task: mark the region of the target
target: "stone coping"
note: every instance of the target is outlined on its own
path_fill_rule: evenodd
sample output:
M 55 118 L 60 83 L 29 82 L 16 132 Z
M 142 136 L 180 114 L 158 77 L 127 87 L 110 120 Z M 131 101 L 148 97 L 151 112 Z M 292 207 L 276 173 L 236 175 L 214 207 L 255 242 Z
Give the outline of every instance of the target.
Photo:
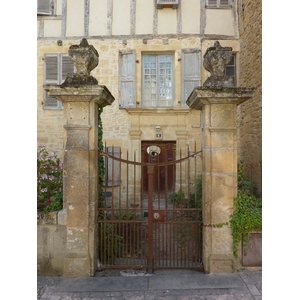
M 38 211 L 37 214 L 37 225 L 66 225 L 65 221 L 65 217 L 66 213 L 64 210 L 59 210 L 61 211 L 56 211 L 45 213 Z
M 60 101 L 65 102 L 94 101 L 99 104 L 103 104 L 104 106 L 109 105 L 113 103 L 115 99 L 109 90 L 105 85 L 83 85 L 73 86 L 51 85 L 43 85 L 44 90 L 46 91 L 48 95 L 57 99 Z
M 194 89 L 188 98 L 186 103 L 190 108 L 194 109 L 201 110 L 205 104 L 235 104 L 237 105 L 253 97 L 254 92 L 256 88 L 250 87 L 209 87 L 199 86 Z

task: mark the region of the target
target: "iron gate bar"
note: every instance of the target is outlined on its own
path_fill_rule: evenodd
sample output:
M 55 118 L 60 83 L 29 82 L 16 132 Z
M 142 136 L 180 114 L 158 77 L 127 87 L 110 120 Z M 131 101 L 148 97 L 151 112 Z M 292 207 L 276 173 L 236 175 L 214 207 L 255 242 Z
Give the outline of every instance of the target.
M 141 166 L 169 166 L 174 165 L 183 161 L 187 159 L 194 158 L 199 155 L 202 154 L 202 150 L 199 151 L 195 153 L 180 159 L 169 162 L 157 163 L 150 163 L 136 162 L 115 157 L 111 155 L 100 150 L 98 152 L 98 157 L 103 156 L 107 157 L 112 159 L 123 163 Z
M 99 150 L 99 157 L 104 156 L 106 167 L 108 159 L 112 159 L 112 193 L 111 206 L 107 207 L 106 190 L 107 185 L 105 181 L 104 207 L 99 209 L 100 215 L 104 216 L 104 220 L 99 220 L 101 230 L 100 237 L 100 247 L 104 252 L 101 261 L 110 268 L 124 267 L 133 268 L 148 267 L 148 272 L 151 273 L 154 267 L 198 268 L 197 263 L 197 258 L 201 259 L 197 237 L 200 233 L 200 226 L 195 225 L 199 223 L 197 219 L 202 210 L 197 208 L 196 176 L 197 164 L 196 159 L 203 151 L 196 152 L 196 144 L 194 154 L 190 154 L 189 146 L 187 150 L 189 156 L 182 158 L 181 148 L 179 152 L 180 158 L 174 161 L 175 149 L 171 149 L 173 161 L 168 162 L 168 146 L 165 155 L 165 162 L 161 161 L 159 156 L 156 162 L 151 159 L 151 162 L 136 162 L 136 151 L 134 151 L 134 161 L 129 161 L 127 149 L 127 160 L 121 158 L 121 149 L 119 158 L 115 157 L 114 145 L 112 148 L 112 155 L 109 154 L 105 142 L 105 152 Z M 136 197 L 135 193 L 136 189 L 136 166 L 147 167 L 148 181 L 148 209 L 143 207 L 143 172 L 141 172 L 141 205 L 140 212 L 142 218 L 144 210 L 148 210 L 148 220 L 137 220 Z M 163 222 L 153 223 L 153 195 L 154 173 L 156 167 L 158 171 L 158 210 L 162 209 L 160 190 L 163 186 L 160 181 L 160 175 L 164 174 L 165 198 L 163 213 Z M 180 183 L 180 202 L 178 206 L 174 198 L 175 190 L 175 186 L 173 183 L 173 207 L 168 207 L 167 195 L 168 191 L 168 168 L 172 167 L 174 179 L 176 175 L 175 170 L 175 164 L 180 163 L 179 179 Z M 120 161 L 119 198 L 119 208 L 114 208 L 114 161 Z M 190 197 L 190 159 L 194 158 L 195 166 L 195 208 L 189 207 Z M 121 167 L 122 163 L 126 163 L 126 173 L 127 177 L 126 184 L 127 189 L 126 194 L 126 206 L 125 211 L 121 207 Z M 182 163 L 187 160 L 187 165 L 184 172 L 188 174 L 187 181 L 187 187 L 188 191 L 187 200 L 187 208 L 184 207 L 182 193 L 183 188 L 182 179 Z M 133 166 L 133 209 L 129 209 L 129 164 Z M 119 234 L 122 230 L 122 239 L 127 241 L 121 243 L 121 237 L 117 241 L 116 229 Z M 120 264 L 116 266 L 111 265 L 118 255 Z M 126 213 L 126 220 L 121 219 L 122 210 Z M 133 220 L 129 220 L 129 212 L 133 211 Z M 136 248 L 138 253 L 144 248 L 140 255 L 136 256 Z M 110 220 L 106 212 L 110 211 L 111 218 Z M 105 180 L 107 180 L 107 171 L 105 167 Z M 108 257 L 105 255 L 106 241 Z M 148 254 L 146 247 L 146 241 L 148 241 Z M 118 218 L 113 217 L 116 212 L 118 214 Z M 163 252 L 161 252 L 157 246 L 161 246 Z M 193 233 L 194 228 L 198 229 L 198 235 L 196 231 Z M 194 220 L 190 218 L 193 211 Z M 182 240 L 180 247 L 178 238 Z M 194 244 L 196 249 L 194 253 Z

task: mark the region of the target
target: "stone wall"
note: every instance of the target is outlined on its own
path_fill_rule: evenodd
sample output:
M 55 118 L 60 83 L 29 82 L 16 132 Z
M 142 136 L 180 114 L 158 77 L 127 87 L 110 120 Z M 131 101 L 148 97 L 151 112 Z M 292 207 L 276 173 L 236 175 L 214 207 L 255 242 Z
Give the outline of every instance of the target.
M 243 0 L 238 2 L 239 23 L 240 37 L 240 53 L 239 58 L 240 62 L 239 75 L 239 80 L 240 86 L 246 86 L 257 87 L 253 98 L 240 105 L 238 109 L 238 127 L 240 139 L 239 138 L 238 153 L 238 160 L 246 163 L 258 163 L 262 158 L 262 1 Z
M 64 261 L 66 250 L 66 230 L 64 212 L 60 211 L 58 212 L 52 212 L 45 214 L 43 214 L 40 212 L 37 213 L 37 274 L 50 276 L 59 275 L 63 274 Z

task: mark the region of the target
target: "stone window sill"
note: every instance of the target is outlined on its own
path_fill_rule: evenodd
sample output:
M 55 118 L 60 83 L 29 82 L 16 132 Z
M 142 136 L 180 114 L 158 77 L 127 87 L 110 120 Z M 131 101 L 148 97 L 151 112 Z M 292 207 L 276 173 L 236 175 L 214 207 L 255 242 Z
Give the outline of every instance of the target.
M 211 6 L 213 5 L 209 6 L 205 5 L 205 8 L 208 9 L 232 9 L 232 5 L 227 5 L 217 7 L 219 6 Z

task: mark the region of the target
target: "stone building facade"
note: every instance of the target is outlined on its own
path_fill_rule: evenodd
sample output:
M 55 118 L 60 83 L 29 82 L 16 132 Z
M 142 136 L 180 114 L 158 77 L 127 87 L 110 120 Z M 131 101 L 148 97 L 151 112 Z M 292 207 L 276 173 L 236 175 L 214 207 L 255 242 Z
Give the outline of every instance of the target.
M 64 113 L 61 103 L 46 95 L 43 84 L 61 84 L 68 73 L 74 72 L 74 68 L 70 62 L 67 55 L 70 46 L 79 44 L 83 37 L 99 52 L 99 64 L 90 74 L 97 79 L 99 84 L 107 87 L 115 99 L 112 105 L 105 107 L 102 116 L 104 141 L 110 146 L 120 147 L 124 155 L 128 149 L 130 160 L 135 150 L 137 162 L 142 159 L 142 142 L 173 142 L 177 150 L 181 149 L 184 157 L 187 153 L 187 145 L 193 151 L 196 142 L 197 150 L 201 150 L 202 130 L 203 121 L 200 112 L 186 105 L 186 100 L 195 87 L 201 86 L 211 74 L 203 68 L 203 58 L 206 50 L 218 40 L 223 47 L 231 47 L 234 57 L 228 68 L 228 75 L 233 76 L 235 86 L 253 86 L 257 87 L 253 100 L 248 100 L 238 108 L 240 138 L 238 142 L 239 147 L 238 158 L 248 162 L 252 160 L 260 159 L 261 141 L 261 59 L 255 59 L 262 42 L 254 39 L 261 37 L 261 33 L 253 21 L 259 19 L 259 9 L 247 0 L 248 16 L 242 9 L 243 1 L 227 0 L 170 0 L 175 4 L 159 5 L 160 0 L 39 0 L 37 22 L 37 130 L 38 144 L 45 144 L 49 151 L 57 150 L 60 158 L 63 158 L 64 124 Z M 63 225 L 59 214 L 58 219 L 54 226 Z M 201 171 L 201 163 L 196 166 Z M 42 242 L 40 248 L 44 250 Z
M 124 155 L 128 149 L 130 160 L 136 150 L 136 160 L 141 162 L 143 141 L 173 141 L 176 145 L 176 152 L 181 148 L 183 156 L 187 154 L 187 147 L 201 149 L 201 113 L 188 107 L 185 102 L 195 86 L 201 86 L 210 74 L 203 68 L 203 57 L 207 49 L 217 40 L 225 47 L 232 47 L 234 58 L 228 70 L 229 74 L 234 77 L 235 86 L 256 86 L 255 97 L 238 107 L 238 127 L 240 137 L 238 141 L 238 159 L 248 163 L 261 161 L 261 2 L 222 0 L 172 0 L 176 5 L 157 5 L 161 0 L 39 0 L 37 20 L 37 107 L 37 143 L 46 145 L 49 151 L 57 150 L 62 159 L 64 129 L 62 104 L 58 101 L 47 97 L 42 84 L 61 84 L 68 72 L 74 72 L 74 68 L 68 59 L 67 53 L 70 45 L 78 44 L 84 36 L 99 52 L 99 65 L 91 73 L 101 84 L 106 85 L 116 99 L 113 105 L 105 108 L 102 117 L 104 134 L 103 138 L 109 146 L 119 147 Z M 170 61 L 161 64 L 161 59 Z M 157 127 L 160 134 L 157 138 Z
M 262 159 L 262 66 L 262 1 L 253 1 L 243 0 L 238 2 L 239 27 L 240 41 L 240 58 L 239 81 L 241 86 L 251 86 L 256 88 L 256 90 L 253 98 L 242 104 L 238 108 L 238 114 L 239 122 L 238 126 L 240 135 L 238 151 L 238 159 L 246 163 L 259 163 Z

